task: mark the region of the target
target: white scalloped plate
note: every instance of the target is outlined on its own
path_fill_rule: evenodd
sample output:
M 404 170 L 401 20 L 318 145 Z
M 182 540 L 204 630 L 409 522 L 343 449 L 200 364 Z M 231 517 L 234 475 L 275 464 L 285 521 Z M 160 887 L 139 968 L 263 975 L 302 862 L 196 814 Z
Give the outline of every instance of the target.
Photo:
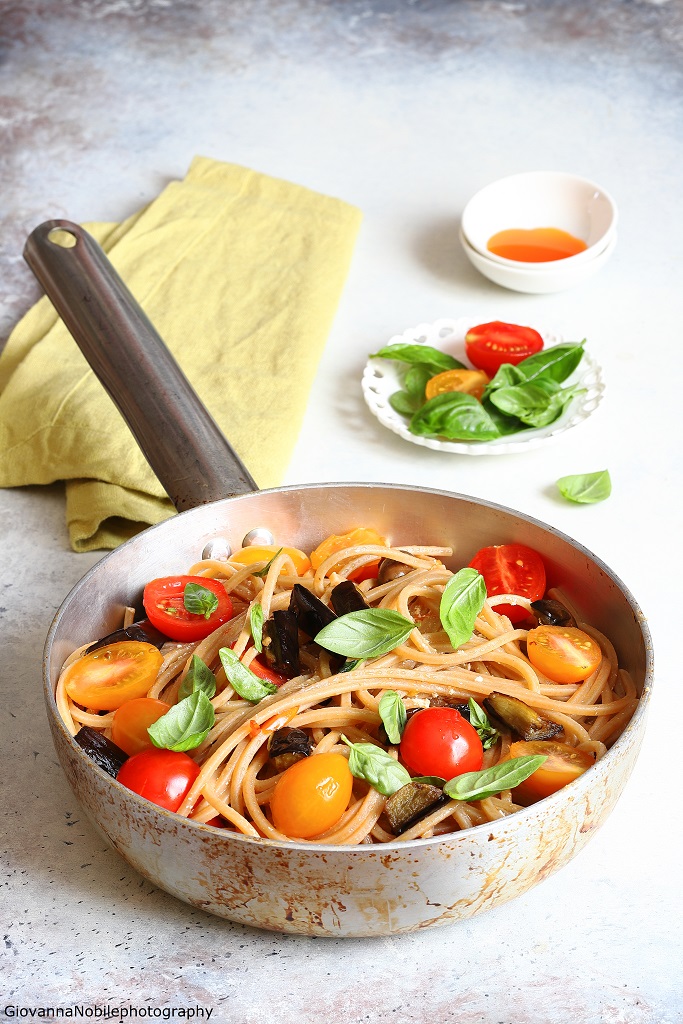
M 581 364 L 565 383 L 570 384 L 580 382 L 587 390 L 570 402 L 558 419 L 546 427 L 529 429 L 520 434 L 513 434 L 491 441 L 473 442 L 441 440 L 414 435 L 408 429 L 408 421 L 393 409 L 389 403 L 390 395 L 401 389 L 403 364 L 384 358 L 369 358 L 363 374 L 362 385 L 365 400 L 371 411 L 383 425 L 409 442 L 436 450 L 465 455 L 495 455 L 517 453 L 537 447 L 551 440 L 558 435 L 586 420 L 599 405 L 604 391 L 600 368 L 586 350 Z M 444 351 L 468 365 L 464 341 L 467 331 L 478 324 L 488 322 L 486 318 L 463 317 L 458 319 L 441 319 L 431 324 L 421 324 L 391 338 L 388 344 L 408 343 L 429 345 Z M 558 334 L 540 331 L 546 347 L 563 343 L 563 338 Z

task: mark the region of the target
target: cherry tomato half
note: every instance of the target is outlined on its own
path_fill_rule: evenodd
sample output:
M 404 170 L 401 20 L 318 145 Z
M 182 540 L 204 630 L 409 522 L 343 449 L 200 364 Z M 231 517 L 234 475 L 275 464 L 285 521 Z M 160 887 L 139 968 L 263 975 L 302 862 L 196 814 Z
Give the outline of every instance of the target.
M 200 768 L 186 753 L 157 748 L 152 748 L 136 754 L 125 761 L 117 776 L 117 780 L 131 790 L 148 800 L 171 811 L 176 811 L 199 774 Z
M 223 586 L 219 581 L 199 576 L 176 576 L 152 580 L 145 588 L 143 595 L 143 602 L 148 618 L 157 629 L 173 640 L 181 642 L 190 642 L 203 639 L 225 622 L 229 621 L 233 615 L 233 605 Z M 210 591 L 218 600 L 218 606 L 208 619 L 203 615 L 186 611 L 184 603 L 184 588 L 189 583 L 196 584 Z
M 484 578 L 488 597 L 503 594 L 516 594 L 534 602 L 543 597 L 546 586 L 546 577 L 544 564 L 538 553 L 522 544 L 507 544 L 485 547 L 476 553 L 469 566 L 480 572 Z M 512 605 L 496 605 L 495 611 L 508 617 L 513 625 L 526 619 L 529 613 L 524 607 Z
M 435 707 L 418 711 L 408 719 L 400 744 L 400 758 L 417 775 L 436 776 L 449 780 L 458 775 L 481 769 L 483 761 L 483 748 L 481 740 L 475 729 L 455 708 Z
M 487 374 L 479 370 L 453 369 L 438 374 L 428 380 L 425 389 L 425 396 L 427 400 L 435 397 L 440 394 L 455 392 L 470 394 L 480 401 L 486 387 L 490 381 Z
M 160 700 L 147 697 L 142 697 L 128 701 L 116 710 L 112 724 L 112 741 L 128 754 L 133 755 L 154 746 L 147 731 L 150 726 L 170 710 L 170 705 Z
M 132 699 L 144 696 L 152 686 L 163 661 L 163 657 L 157 648 L 151 644 L 135 641 L 122 641 L 99 648 L 77 660 L 65 670 L 65 688 L 71 699 L 84 707 L 108 711 L 115 710 Z
M 277 830 L 292 838 L 310 838 L 321 834 L 334 826 L 342 816 L 347 807 L 352 792 L 353 780 L 346 757 L 337 753 L 314 754 L 299 761 L 286 770 L 276 784 L 270 803 L 273 824 Z
M 311 562 L 304 552 L 294 548 L 274 545 L 253 545 L 245 547 L 232 555 L 230 560 L 245 565 L 249 565 L 259 562 L 269 562 L 280 550 L 291 557 L 299 576 L 303 576 L 311 567 Z
M 511 744 L 510 758 L 538 755 L 543 755 L 548 758 L 534 773 L 512 791 L 512 797 L 515 802 L 527 805 L 554 793 L 578 777 L 595 763 L 592 755 L 567 744 L 553 741 L 519 741 Z
M 495 321 L 472 328 L 466 333 L 465 344 L 467 357 L 474 366 L 493 377 L 501 365 L 505 363 L 516 365 L 524 359 L 542 350 L 544 344 L 542 336 L 532 328 Z
M 336 552 L 357 545 L 377 545 L 386 546 L 386 540 L 372 528 L 359 527 L 343 535 L 332 535 L 326 538 L 311 554 L 310 558 L 313 569 L 317 571 L 322 562 Z M 354 582 L 358 582 L 376 577 L 379 568 L 380 560 L 360 568 L 351 573 L 348 578 Z M 327 573 L 338 571 L 341 565 L 336 563 Z
M 248 666 L 253 673 L 260 678 L 272 683 L 278 687 L 288 681 L 287 677 L 280 673 L 275 672 L 265 665 L 262 662 L 257 656 L 251 660 Z
M 599 644 L 586 633 L 575 627 L 549 626 L 540 626 L 527 633 L 527 653 L 532 665 L 554 682 L 563 683 L 576 683 L 584 680 L 598 668 L 602 660 L 602 652 Z

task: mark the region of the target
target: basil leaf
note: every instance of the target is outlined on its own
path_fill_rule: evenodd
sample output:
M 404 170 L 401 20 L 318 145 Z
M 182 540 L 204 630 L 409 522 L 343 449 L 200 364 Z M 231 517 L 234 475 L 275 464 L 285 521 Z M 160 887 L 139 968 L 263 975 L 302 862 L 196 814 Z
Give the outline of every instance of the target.
M 372 354 L 370 358 L 386 358 L 414 364 L 423 364 L 429 367 L 431 375 L 450 369 L 465 369 L 464 365 L 453 357 L 431 346 L 411 343 L 396 343 L 382 348 L 377 352 Z
M 360 659 L 356 659 L 354 660 L 347 660 L 339 670 L 340 673 L 344 673 L 352 671 L 358 667 L 362 666 L 364 664 L 364 660 Z
M 425 403 L 412 417 L 409 426 L 410 431 L 419 436 L 440 436 L 452 440 L 491 440 L 500 436 L 498 429 L 482 405 L 474 396 L 459 392 L 448 392 L 436 396 Z
M 178 691 L 178 700 L 182 700 L 199 690 L 205 693 L 209 699 L 215 695 L 216 689 L 216 683 L 215 676 L 204 662 L 198 656 L 193 655 L 189 669 Z
M 405 391 L 399 391 L 392 393 L 389 397 L 389 405 L 400 415 L 409 418 L 415 413 L 422 403 L 422 399 L 415 399 Z
M 388 753 L 381 748 L 371 743 L 352 743 L 342 734 L 342 740 L 350 747 L 349 768 L 354 777 L 365 780 L 375 789 L 383 795 L 390 796 L 405 785 L 411 782 L 411 777 L 408 771 Z
M 244 699 L 253 703 L 257 703 L 267 696 L 277 691 L 277 686 L 256 676 L 248 667 L 244 665 L 230 648 L 221 648 L 218 653 L 229 682 L 235 691 Z
M 547 407 L 546 408 L 529 414 L 525 420 L 530 426 L 541 427 L 548 425 L 558 419 L 566 406 L 576 397 L 580 394 L 585 393 L 586 389 L 577 384 L 570 387 L 562 389 L 558 392 L 550 396 Z
M 522 374 L 526 381 L 535 380 L 541 376 L 561 384 L 577 367 L 583 358 L 585 339 L 579 344 L 565 344 L 552 346 L 522 360 L 516 367 L 517 371 Z
M 434 776 L 416 776 L 411 778 L 411 782 L 425 784 L 434 786 L 438 788 L 443 788 L 446 782 L 446 780 L 440 777 Z
M 496 743 L 500 735 L 498 730 L 492 726 L 488 717 L 483 709 L 473 698 L 469 698 L 468 703 L 470 714 L 470 723 L 475 729 L 481 739 L 484 750 L 488 749 Z
M 480 800 L 507 789 L 512 789 L 530 776 L 548 758 L 543 755 L 533 755 L 510 759 L 483 771 L 465 773 L 447 782 L 443 790 L 451 799 L 466 801 Z
M 265 578 L 273 562 L 278 555 L 282 552 L 283 548 L 281 546 L 275 553 L 272 557 L 262 569 L 255 571 L 252 575 L 262 578 Z
M 487 386 L 484 392 L 485 397 L 492 391 L 502 387 L 510 387 L 523 383 L 526 379 L 523 373 L 514 364 L 504 363 L 498 369 L 496 373 Z
M 263 651 L 262 638 L 264 619 L 264 612 L 263 607 L 259 601 L 250 605 L 250 629 L 256 650 L 260 653 Z
M 611 495 L 611 479 L 608 470 L 585 474 L 580 474 L 564 476 L 557 481 L 557 485 L 562 495 L 568 500 L 579 503 L 594 503 L 604 500 Z
M 215 714 L 213 706 L 205 693 L 200 688 L 182 700 L 149 727 L 147 731 L 155 746 L 174 751 L 185 751 L 196 748 L 207 736 L 215 721 Z
M 585 390 L 579 384 L 563 389 L 553 380 L 539 377 L 533 382 L 510 387 L 499 388 L 491 393 L 490 402 L 505 414 L 517 416 L 521 421 L 529 426 L 539 427 L 548 425 L 558 418 L 568 402 Z
M 395 744 L 400 743 L 401 737 L 407 721 L 407 714 L 403 700 L 395 690 L 385 691 L 380 700 L 378 710 L 390 743 Z
M 183 601 L 185 609 L 192 614 L 203 615 L 205 619 L 209 619 L 218 607 L 218 597 L 214 592 L 198 584 L 192 583 L 187 583 L 183 592 Z
M 485 393 L 482 399 L 482 405 L 501 436 L 506 436 L 527 429 L 527 425 L 523 423 L 519 418 L 505 414 L 494 406 Z
M 476 618 L 480 612 L 486 598 L 486 588 L 483 576 L 475 569 L 467 567 L 460 570 L 450 579 L 442 595 L 439 612 L 441 622 L 450 639 L 452 645 L 455 650 L 472 637 Z
M 417 402 L 422 403 L 425 399 L 425 388 L 427 383 L 434 375 L 431 368 L 427 365 L 420 363 L 410 368 L 407 372 L 404 379 L 404 390 Z
M 405 641 L 415 627 L 413 622 L 394 611 L 387 609 L 363 609 L 340 616 L 321 630 L 315 637 L 315 642 L 327 650 L 350 658 L 365 659 L 384 655 Z

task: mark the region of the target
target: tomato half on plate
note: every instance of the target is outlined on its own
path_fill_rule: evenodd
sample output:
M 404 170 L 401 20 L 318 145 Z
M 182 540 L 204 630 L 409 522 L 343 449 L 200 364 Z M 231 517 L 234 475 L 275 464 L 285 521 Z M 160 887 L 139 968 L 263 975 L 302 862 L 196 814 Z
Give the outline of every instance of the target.
M 128 701 L 145 696 L 155 680 L 163 660 L 161 653 L 154 645 L 136 641 L 123 641 L 101 647 L 72 663 L 65 671 L 64 682 L 66 691 L 73 701 L 85 707 L 100 711 L 111 711 L 119 708 Z
M 502 594 L 512 594 L 526 598 L 530 601 L 536 601 L 544 596 L 546 585 L 546 576 L 544 564 L 539 554 L 525 545 L 513 543 L 486 547 L 476 553 L 469 566 L 480 572 L 484 579 L 488 596 L 492 597 Z M 500 604 L 495 607 L 495 611 L 508 617 L 513 625 L 527 619 L 529 614 L 523 606 Z
M 143 603 L 148 618 L 157 629 L 170 639 L 182 642 L 191 642 L 203 639 L 224 623 L 233 618 L 233 605 L 222 584 L 218 581 L 206 577 L 196 576 L 175 576 L 156 579 L 146 585 L 143 595 Z M 194 584 L 212 593 L 217 600 L 217 605 L 208 617 L 204 614 L 188 611 L 185 606 L 184 594 L 187 584 Z
M 131 790 L 148 800 L 171 811 L 177 811 L 200 771 L 199 765 L 185 753 L 163 749 L 153 748 L 137 753 L 124 762 L 117 776 L 117 780 Z
M 466 356 L 473 365 L 493 378 L 501 365 L 506 363 L 515 365 L 530 356 L 542 350 L 544 344 L 542 336 L 535 330 L 528 327 L 496 321 L 472 327 L 467 333 L 465 338 Z

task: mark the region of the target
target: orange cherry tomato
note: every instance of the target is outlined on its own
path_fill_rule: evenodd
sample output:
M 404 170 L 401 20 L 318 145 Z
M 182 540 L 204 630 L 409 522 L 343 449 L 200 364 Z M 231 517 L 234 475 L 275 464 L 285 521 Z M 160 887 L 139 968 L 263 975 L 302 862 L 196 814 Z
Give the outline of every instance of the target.
M 361 545 L 388 545 L 385 539 L 372 528 L 359 527 L 343 535 L 332 535 L 326 538 L 311 554 L 310 558 L 312 566 L 315 572 L 323 562 L 333 554 L 346 548 Z M 348 578 L 354 582 L 360 582 L 364 579 L 375 578 L 377 574 L 380 561 L 378 560 L 360 568 L 351 573 Z M 332 566 L 328 573 L 338 571 L 341 567 L 341 562 Z
M 159 650 L 151 644 L 134 641 L 122 641 L 99 648 L 76 661 L 65 670 L 65 687 L 68 694 L 77 704 L 97 710 L 116 710 L 129 700 L 145 696 L 152 685 L 162 664 L 163 658 Z
M 290 556 L 299 576 L 303 576 L 311 567 L 311 563 L 308 557 L 304 552 L 294 548 L 275 545 L 252 545 L 242 549 L 232 555 L 230 561 L 237 562 L 246 566 L 259 562 L 268 562 L 280 551 Z
M 147 731 L 150 726 L 170 710 L 170 705 L 160 700 L 147 697 L 140 697 L 128 701 L 116 710 L 114 716 L 112 724 L 112 741 L 128 754 L 132 755 L 154 746 Z
M 440 394 L 452 392 L 459 392 L 472 395 L 480 401 L 484 391 L 490 380 L 487 374 L 479 370 L 454 369 L 442 372 L 428 380 L 425 389 L 425 396 L 427 400 L 435 397 Z
M 584 680 L 600 666 L 602 659 L 602 653 L 599 644 L 586 633 L 575 627 L 549 626 L 540 626 L 527 633 L 527 653 L 532 665 L 554 682 L 563 683 L 576 683 Z
M 270 803 L 273 823 L 277 830 L 292 838 L 310 838 L 321 834 L 334 826 L 342 816 L 348 805 L 352 790 L 353 780 L 346 757 L 337 753 L 314 754 L 299 761 L 286 770 L 276 784 Z
M 519 741 L 511 744 L 510 758 L 538 755 L 543 755 L 548 758 L 536 771 L 512 791 L 512 797 L 515 802 L 528 805 L 554 793 L 578 777 L 596 762 L 591 754 L 566 744 L 553 741 Z

